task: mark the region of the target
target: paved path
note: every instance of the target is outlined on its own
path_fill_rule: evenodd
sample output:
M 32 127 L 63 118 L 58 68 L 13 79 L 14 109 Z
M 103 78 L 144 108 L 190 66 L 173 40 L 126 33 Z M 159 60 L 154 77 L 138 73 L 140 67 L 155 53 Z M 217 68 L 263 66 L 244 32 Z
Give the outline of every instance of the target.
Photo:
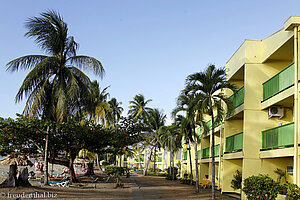
M 184 184 L 180 184 L 179 181 L 171 181 L 167 180 L 163 177 L 149 176 L 145 177 L 141 175 L 132 174 L 131 177 L 131 181 L 133 200 L 137 200 L 160 199 L 166 199 L 170 200 L 175 199 L 181 200 L 190 199 L 211 199 L 211 189 L 201 189 L 199 193 L 195 193 L 195 186 L 186 185 Z M 219 192 L 215 192 L 217 193 L 216 197 L 218 199 L 231 200 L 231 198 L 227 197 L 222 197 Z

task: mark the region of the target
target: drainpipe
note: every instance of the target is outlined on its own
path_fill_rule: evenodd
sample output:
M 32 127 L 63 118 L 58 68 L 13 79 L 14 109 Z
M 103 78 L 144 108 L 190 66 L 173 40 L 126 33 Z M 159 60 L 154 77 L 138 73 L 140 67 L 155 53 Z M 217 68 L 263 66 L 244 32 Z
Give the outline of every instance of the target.
M 298 123 L 298 79 L 299 57 L 298 50 L 299 52 L 298 39 L 298 26 L 295 26 L 294 29 L 294 62 L 295 68 L 294 72 L 295 80 L 294 86 L 295 90 L 294 97 L 294 156 L 293 175 L 293 180 L 294 184 L 298 184 L 296 183 L 299 182 L 298 177 L 299 169 L 298 162 L 299 158 L 298 149 L 298 128 L 299 124 Z

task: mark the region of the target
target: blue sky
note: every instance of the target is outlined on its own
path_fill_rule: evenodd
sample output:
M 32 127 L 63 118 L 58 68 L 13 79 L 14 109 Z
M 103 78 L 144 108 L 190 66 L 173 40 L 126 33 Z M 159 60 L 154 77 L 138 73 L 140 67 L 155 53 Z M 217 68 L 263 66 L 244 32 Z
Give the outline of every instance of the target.
M 272 34 L 282 28 L 285 21 L 292 15 L 300 15 L 300 1 L 264 0 L 245 0 L 241 1 L 233 0 L 220 1 L 214 0 L 207 1 L 201 0 L 97 0 L 92 1 L 68 0 L 53 0 L 45 1 L 31 0 L 21 1 L 11 0 L 9 1 L 1 1 L 0 14 L 0 36 L 1 40 L 0 47 L 0 117 L 15 117 L 15 113 L 22 113 L 25 102 L 15 104 L 14 98 L 23 80 L 28 72 L 9 73 L 5 71 L 7 63 L 13 59 L 22 56 L 32 54 L 44 54 L 31 39 L 24 37 L 25 32 L 24 23 L 28 17 L 38 16 L 42 12 L 48 9 L 54 9 L 63 15 L 64 21 L 68 23 L 70 33 L 80 45 L 78 54 L 93 56 L 101 61 L 106 71 L 105 77 L 100 82 L 102 88 L 110 85 L 109 93 L 123 103 L 126 114 L 128 109 L 129 102 L 137 94 L 143 94 L 145 98 L 154 100 L 148 105 L 154 108 L 163 109 L 168 116 L 176 104 L 176 98 L 184 85 L 185 79 L 189 74 L 203 70 L 208 64 L 212 63 L 219 67 L 224 67 L 228 60 L 245 39 L 262 39 Z M 92 80 L 100 78 L 89 76 Z

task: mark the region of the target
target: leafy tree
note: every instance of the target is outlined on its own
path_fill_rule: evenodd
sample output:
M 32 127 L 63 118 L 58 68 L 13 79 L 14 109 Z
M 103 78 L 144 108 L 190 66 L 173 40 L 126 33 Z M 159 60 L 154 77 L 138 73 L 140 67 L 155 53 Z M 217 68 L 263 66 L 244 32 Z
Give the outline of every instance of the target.
M 195 99 L 198 113 L 206 113 L 211 116 L 212 142 L 212 199 L 215 199 L 215 161 L 214 154 L 215 156 L 214 147 L 215 143 L 214 132 L 214 127 L 216 122 L 221 122 L 223 119 L 225 114 L 224 105 L 227 105 L 230 114 L 233 109 L 232 103 L 228 97 L 218 92 L 225 89 L 235 90 L 235 86 L 232 84 L 226 81 L 226 74 L 224 68 L 217 69 L 214 65 L 209 65 L 205 71 L 192 74 L 187 77 L 187 85 L 185 90 L 189 93 L 195 95 Z
M 51 163 L 63 165 L 69 168 L 71 173 L 71 181 L 76 181 L 73 165 L 74 161 L 80 150 L 84 149 L 87 151 L 93 152 L 101 154 L 108 153 L 117 153 L 121 151 L 125 151 L 127 147 L 140 141 L 140 133 L 142 129 L 140 125 L 127 118 L 122 118 L 115 129 L 104 128 L 100 125 L 86 119 L 76 117 L 72 118 L 65 122 L 47 122 L 41 119 L 24 117 L 21 116 L 15 120 L 11 119 L 0 119 L 0 147 L 0 151 L 2 155 L 11 153 L 12 152 L 30 153 L 39 154 L 45 152 L 42 144 L 44 144 L 44 138 L 48 127 L 55 128 L 49 138 L 50 145 L 56 148 L 50 150 L 54 157 L 49 161 Z

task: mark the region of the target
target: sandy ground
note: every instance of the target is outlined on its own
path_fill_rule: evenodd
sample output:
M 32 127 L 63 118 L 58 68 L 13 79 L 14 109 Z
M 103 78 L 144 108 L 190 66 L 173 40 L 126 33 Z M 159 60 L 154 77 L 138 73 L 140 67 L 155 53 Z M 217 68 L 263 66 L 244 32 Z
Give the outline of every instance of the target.
M 179 181 L 171 181 L 167 180 L 163 177 L 145 177 L 141 175 L 132 174 L 130 178 L 122 177 L 123 188 L 115 188 L 115 181 L 112 177 L 107 184 L 105 181 L 99 181 L 96 183 L 91 183 L 91 178 L 83 176 L 79 167 L 77 171 L 80 183 L 74 183 L 68 188 L 53 186 L 41 186 L 40 180 L 29 180 L 33 187 L 27 188 L 20 187 L 16 188 L 0 188 L 0 199 L 14 199 L 19 196 L 24 197 L 20 199 L 85 199 L 89 200 L 94 199 L 126 199 L 130 200 L 167 199 L 176 199 L 180 200 L 191 199 L 210 199 L 210 189 L 201 189 L 199 193 L 195 193 L 195 186 L 180 184 Z M 8 166 L 0 166 L 0 184 L 7 177 L 7 173 L 1 173 L 8 171 Z M 217 192 L 216 198 L 219 199 L 228 200 L 232 198 L 222 196 Z M 62 170 L 61 166 L 54 166 L 55 172 L 59 173 L 59 169 Z M 96 175 L 103 175 L 101 171 L 96 170 Z
M 211 199 L 211 189 L 200 189 L 199 193 L 195 193 L 195 186 L 185 185 L 187 184 L 182 184 L 178 181 L 173 181 L 167 180 L 163 177 L 159 177 L 153 176 L 145 177 L 141 175 L 132 175 L 131 178 L 135 183 L 136 187 L 134 186 L 132 187 L 134 199 L 140 199 L 138 200 L 149 199 L 176 199 L 180 200 L 193 199 L 201 199 L 206 200 Z M 231 200 L 233 199 L 226 196 L 222 196 L 219 191 L 216 191 L 216 199 Z

